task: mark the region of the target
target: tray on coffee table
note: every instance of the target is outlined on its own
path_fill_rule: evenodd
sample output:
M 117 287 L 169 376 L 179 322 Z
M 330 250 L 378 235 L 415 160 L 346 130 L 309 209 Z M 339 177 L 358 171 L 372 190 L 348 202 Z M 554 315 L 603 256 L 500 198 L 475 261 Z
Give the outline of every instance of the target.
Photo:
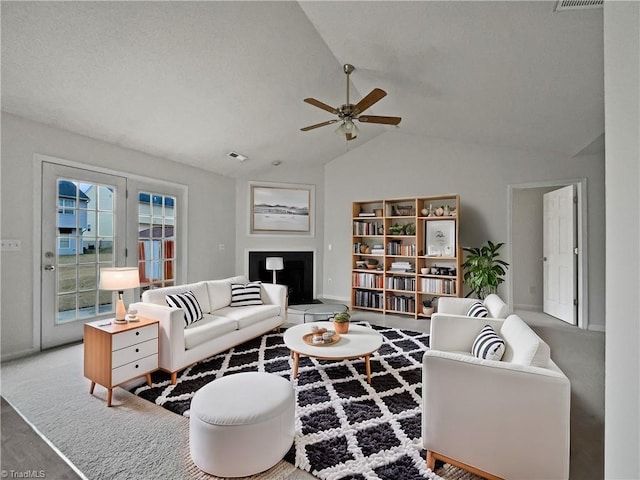
M 327 342 L 323 341 L 322 343 L 313 343 L 312 339 L 314 335 L 313 333 L 309 333 L 304 335 L 303 335 L 302 339 L 307 345 L 316 346 L 328 346 L 336 344 L 340 339 L 340 335 L 337 333 L 334 334 L 331 339 Z

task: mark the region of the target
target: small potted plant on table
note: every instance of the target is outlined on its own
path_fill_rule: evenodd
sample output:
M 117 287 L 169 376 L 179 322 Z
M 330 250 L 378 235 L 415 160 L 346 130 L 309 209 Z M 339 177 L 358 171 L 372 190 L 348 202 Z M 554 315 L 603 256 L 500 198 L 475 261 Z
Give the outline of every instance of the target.
M 349 329 L 350 315 L 348 312 L 342 312 L 335 315 L 333 319 L 334 326 L 334 330 L 339 334 L 347 334 Z

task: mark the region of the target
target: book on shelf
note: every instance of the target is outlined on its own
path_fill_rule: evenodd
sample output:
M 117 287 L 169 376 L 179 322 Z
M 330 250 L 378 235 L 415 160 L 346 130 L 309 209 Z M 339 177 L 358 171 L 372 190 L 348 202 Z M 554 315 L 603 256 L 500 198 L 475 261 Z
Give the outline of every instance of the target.
M 376 216 L 374 212 L 361 212 L 357 215 L 360 217 L 374 217 Z

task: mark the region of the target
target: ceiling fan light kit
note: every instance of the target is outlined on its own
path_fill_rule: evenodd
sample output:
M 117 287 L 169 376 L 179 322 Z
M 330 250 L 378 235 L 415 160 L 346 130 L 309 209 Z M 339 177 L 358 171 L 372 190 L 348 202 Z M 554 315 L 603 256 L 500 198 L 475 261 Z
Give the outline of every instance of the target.
M 355 139 L 359 131 L 354 123 L 354 119 L 360 122 L 393 125 L 397 125 L 401 122 L 401 117 L 362 115 L 360 114 L 369 108 L 387 95 L 385 91 L 379 88 L 375 88 L 355 105 L 350 103 L 349 96 L 350 90 L 350 75 L 356 68 L 350 64 L 344 64 L 343 70 L 347 77 L 346 99 L 346 103 L 336 108 L 333 107 L 313 98 L 305 98 L 303 101 L 338 116 L 338 118 L 301 128 L 301 131 L 307 131 L 334 123 L 342 122 L 335 131 L 336 134 L 345 135 L 347 141 Z

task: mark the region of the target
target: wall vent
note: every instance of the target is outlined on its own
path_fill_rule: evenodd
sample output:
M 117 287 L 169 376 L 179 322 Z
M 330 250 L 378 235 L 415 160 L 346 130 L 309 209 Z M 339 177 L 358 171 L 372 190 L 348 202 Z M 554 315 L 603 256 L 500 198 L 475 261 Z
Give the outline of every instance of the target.
M 573 10 L 586 9 L 603 8 L 603 0 L 558 0 L 555 11 L 562 11 Z

